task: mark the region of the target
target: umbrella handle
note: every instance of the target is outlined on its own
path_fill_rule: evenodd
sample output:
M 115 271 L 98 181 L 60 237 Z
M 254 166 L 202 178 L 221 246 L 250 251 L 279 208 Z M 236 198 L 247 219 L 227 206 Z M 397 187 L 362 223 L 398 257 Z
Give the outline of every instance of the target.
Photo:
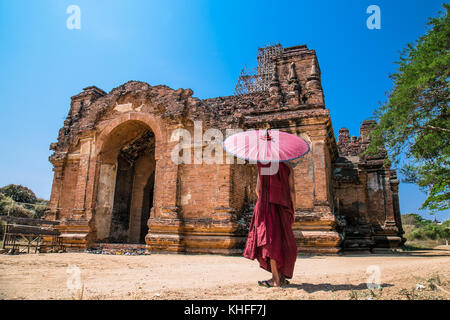
M 270 128 L 265 130 L 266 131 L 265 135 L 265 139 L 269 141 L 273 139 L 272 138 L 269 132 L 271 130 Z

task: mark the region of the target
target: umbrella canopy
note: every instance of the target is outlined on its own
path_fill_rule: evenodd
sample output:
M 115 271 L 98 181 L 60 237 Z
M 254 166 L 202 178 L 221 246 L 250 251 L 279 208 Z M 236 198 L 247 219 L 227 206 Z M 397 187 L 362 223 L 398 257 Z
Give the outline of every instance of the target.
M 308 153 L 310 148 L 307 142 L 303 139 L 295 135 L 275 130 L 266 129 L 268 130 L 250 130 L 234 134 L 228 137 L 223 143 L 224 150 L 238 158 L 251 161 L 268 162 L 280 162 L 293 160 L 301 157 Z

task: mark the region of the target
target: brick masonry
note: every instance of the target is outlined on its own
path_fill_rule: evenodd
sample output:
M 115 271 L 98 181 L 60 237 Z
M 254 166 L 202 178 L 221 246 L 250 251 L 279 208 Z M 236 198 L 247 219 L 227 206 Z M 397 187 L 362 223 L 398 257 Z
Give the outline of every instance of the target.
M 95 86 L 87 87 L 79 94 L 72 97 L 69 113 L 58 135 L 58 141 L 50 145 L 54 176 L 48 218 L 61 220 L 60 229 L 67 245 L 75 249 L 82 249 L 97 243 L 114 242 L 135 243 L 144 241 L 149 251 L 236 254 L 240 254 L 245 243 L 248 224 L 255 201 L 256 166 L 248 163 L 178 164 L 171 161 L 171 152 L 178 142 L 170 140 L 174 129 L 183 128 L 195 135 L 194 121 L 201 121 L 202 131 L 216 127 L 225 137 L 227 129 L 247 129 L 268 128 L 277 129 L 301 136 L 310 143 L 311 151 L 295 166 L 296 208 L 294 229 L 300 252 L 333 254 L 345 250 L 374 250 L 378 248 L 395 248 L 403 243 L 398 200 L 398 182 L 395 171 L 382 165 L 386 155 L 382 149 L 378 156 L 370 158 L 360 156 L 367 144 L 371 121 L 362 123 L 360 138 L 350 137 L 346 128 L 339 130 L 339 143 L 335 139 L 329 112 L 326 108 L 320 78 L 320 69 L 315 52 L 304 45 L 285 49 L 282 55 L 276 59 L 276 74 L 268 91 L 244 95 L 203 99 L 195 98 L 191 89 L 174 90 L 166 86 L 151 86 L 144 82 L 130 81 L 107 93 Z M 198 151 L 206 150 L 211 144 L 205 140 L 201 146 L 189 149 L 193 160 Z M 216 156 L 225 160 L 225 152 Z

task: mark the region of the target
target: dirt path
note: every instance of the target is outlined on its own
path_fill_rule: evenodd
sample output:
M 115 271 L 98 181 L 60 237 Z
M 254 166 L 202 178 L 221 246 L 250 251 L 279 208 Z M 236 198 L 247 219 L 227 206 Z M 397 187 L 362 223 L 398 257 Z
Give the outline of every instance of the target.
M 439 298 L 450 299 L 450 250 L 419 251 L 390 255 L 338 256 L 299 256 L 291 284 L 284 288 L 263 288 L 256 285 L 257 280 L 270 278 L 269 274 L 258 267 L 257 262 L 240 257 L 232 257 L 212 255 L 173 255 L 157 254 L 142 256 L 129 256 L 99 255 L 83 253 L 0 255 L 0 298 L 5 299 L 213 299 L 375 299 L 407 299 L 409 292 L 416 298 Z M 374 290 L 373 296 L 367 288 L 368 276 L 376 277 L 378 270 L 383 290 Z M 437 273 L 440 279 L 439 286 L 435 291 L 430 290 L 428 280 Z M 411 290 L 418 284 L 423 284 L 425 288 L 417 290 Z M 77 290 L 78 283 L 82 284 L 83 290 Z

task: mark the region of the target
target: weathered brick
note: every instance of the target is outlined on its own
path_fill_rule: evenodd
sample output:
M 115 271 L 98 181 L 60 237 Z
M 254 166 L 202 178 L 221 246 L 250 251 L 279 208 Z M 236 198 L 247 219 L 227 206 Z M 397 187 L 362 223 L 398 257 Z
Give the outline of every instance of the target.
M 320 69 L 315 52 L 303 45 L 284 49 L 283 54 L 275 60 L 277 76 L 269 91 L 201 100 L 194 97 L 191 89 L 174 90 L 166 86 L 151 86 L 144 82 L 130 81 L 107 93 L 93 86 L 85 88 L 83 92 L 72 97 L 70 110 L 56 142 L 51 145 L 53 152 L 50 160 L 54 166 L 54 177 L 48 217 L 62 221 L 60 228 L 67 242 L 81 248 L 93 243 L 113 241 L 136 242 L 145 240 L 148 249 L 173 252 L 207 252 L 229 254 L 239 253 L 245 244 L 247 223 L 255 202 L 256 164 L 177 164 L 171 161 L 171 152 L 178 142 L 170 140 L 174 129 L 186 128 L 194 139 L 194 121 L 201 121 L 203 132 L 214 127 L 226 137 L 226 129 L 255 129 L 268 127 L 296 134 L 308 141 L 312 150 L 294 167 L 296 195 L 296 220 L 294 227 L 301 252 L 338 253 L 344 236 L 355 230 L 364 230 L 364 239 L 369 247 L 398 245 L 403 241 L 398 206 L 398 190 L 395 172 L 380 165 L 386 155 L 382 151 L 378 157 L 370 158 L 358 156 L 367 144 L 367 135 L 371 122 L 363 122 L 360 138 L 350 138 L 346 129 L 340 129 L 339 144 L 335 140 L 329 110 L 325 108 L 324 97 L 320 80 Z M 354 236 L 349 236 L 348 243 L 363 243 Z M 193 146 L 190 150 L 192 161 L 196 153 Z M 196 150 L 205 150 L 206 142 Z

